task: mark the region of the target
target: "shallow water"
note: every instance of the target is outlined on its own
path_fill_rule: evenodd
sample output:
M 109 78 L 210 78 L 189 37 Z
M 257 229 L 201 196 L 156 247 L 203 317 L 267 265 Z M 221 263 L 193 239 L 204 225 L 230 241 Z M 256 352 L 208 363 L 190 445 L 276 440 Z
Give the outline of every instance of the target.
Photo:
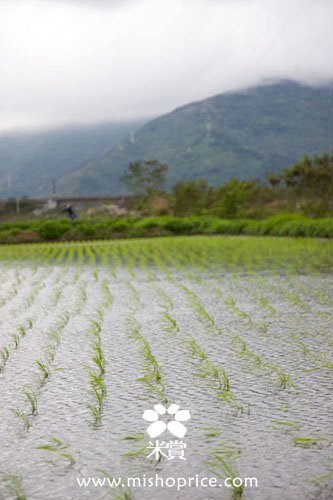
M 0 422 L 1 448 L 0 471 L 20 477 L 27 498 L 39 500 L 58 499 L 97 499 L 109 497 L 127 498 L 117 489 L 78 486 L 77 479 L 90 476 L 137 477 L 187 478 L 191 476 L 228 477 L 223 467 L 216 467 L 214 452 L 220 451 L 220 455 L 239 478 L 257 478 L 258 488 L 244 488 L 243 498 L 263 500 L 332 498 L 332 377 L 333 275 L 280 275 L 276 273 L 220 273 L 195 269 L 177 270 L 170 268 L 168 274 L 155 268 L 118 267 L 116 271 L 104 266 L 75 266 L 56 264 L 51 267 L 22 262 L 1 264 L 0 309 L 0 348 L 8 346 L 9 356 L 0 375 Z M 185 422 L 186 427 L 184 460 L 147 458 L 150 439 L 146 431 L 149 423 L 142 419 L 143 412 L 162 402 L 153 380 L 150 387 L 141 379 L 151 368 L 142 349 L 142 338 L 147 341 L 159 367 L 168 404 L 175 403 L 190 411 L 191 419 Z M 96 424 L 88 407 L 94 400 L 86 367 L 93 366 L 93 319 L 101 324 L 100 339 L 106 362 L 104 378 L 107 389 L 101 420 Z M 197 499 L 232 498 L 232 491 L 224 486 L 215 488 L 184 487 L 179 493 L 175 488 L 131 488 L 132 498 L 190 498 Z M 53 361 L 47 362 L 50 373 L 42 386 L 36 360 L 46 360 L 50 347 L 50 332 L 58 332 Z M 229 396 L 223 400 L 218 381 L 206 367 L 218 368 L 221 381 L 225 373 L 230 384 Z M 10 488 L 11 480 L 1 475 L 0 498 L 20 498 Z M 58 452 L 37 448 L 50 442 L 50 435 L 69 445 Z M 32 417 L 25 390 L 35 392 L 38 404 L 38 414 Z M 27 432 L 11 408 L 18 408 L 27 415 L 31 426 Z M 204 362 L 195 356 L 189 343 L 192 338 L 206 355 Z M 167 430 L 158 440 L 168 442 L 175 439 Z M 68 456 L 60 453 L 69 453 L 76 461 L 70 466 Z M 134 457 L 125 455 L 141 449 L 142 453 Z M 138 432 L 138 440 L 123 439 Z M 16 333 L 20 337 L 16 348 L 13 337 Z

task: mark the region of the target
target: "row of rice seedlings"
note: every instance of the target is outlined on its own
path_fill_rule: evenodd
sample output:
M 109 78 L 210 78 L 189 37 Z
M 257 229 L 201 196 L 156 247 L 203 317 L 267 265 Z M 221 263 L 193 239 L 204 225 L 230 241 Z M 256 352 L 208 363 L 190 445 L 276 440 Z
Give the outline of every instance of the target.
M 76 460 L 73 454 L 69 450 L 70 447 L 69 444 L 53 436 L 49 436 L 49 441 L 42 445 L 37 446 L 37 449 L 46 451 L 50 452 L 54 455 L 56 459 L 64 459 L 69 463 L 67 464 L 71 466 L 75 464 Z
M 215 382 L 218 396 L 220 398 L 232 407 L 239 413 L 243 413 L 245 410 L 244 405 L 237 400 L 232 390 L 229 378 L 225 370 L 216 366 L 209 358 L 208 356 L 194 339 L 189 339 L 187 342 L 191 349 L 194 356 L 199 359 L 199 370 L 196 375 L 203 378 L 209 378 Z M 247 407 L 247 411 L 249 412 L 249 407 Z
M 4 296 L 0 298 L 0 308 L 2 308 L 5 304 L 13 299 L 18 293 L 20 286 L 21 282 L 21 278 L 18 272 L 16 270 L 14 281 L 9 290 Z
M 108 308 L 113 304 L 114 300 L 114 298 L 110 290 L 107 280 L 103 280 L 102 285 L 102 290 L 104 297 L 103 307 Z
M 22 477 L 19 475 L 4 471 L 0 471 L 0 483 L 2 483 L 6 489 L 9 495 L 16 500 L 26 500 L 27 497 L 23 487 L 22 481 Z
M 236 314 L 240 317 L 246 320 L 250 323 L 252 322 L 252 319 L 250 315 L 244 311 L 238 308 L 236 304 L 236 300 L 232 297 L 229 297 L 225 299 L 224 302 L 226 304 L 230 311 Z
M 109 256 L 107 252 L 106 251 L 106 244 L 101 244 L 97 242 L 94 243 L 94 248 L 96 256 L 96 264 L 101 264 L 102 267 L 107 267 L 109 264 Z
M 68 248 L 64 245 L 60 246 L 59 244 L 58 249 L 58 251 L 55 257 L 52 262 L 52 265 L 55 267 L 66 262 L 67 252 L 68 254 Z M 50 260 L 49 263 L 51 263 Z
M 156 245 L 149 247 L 150 253 L 150 259 L 153 265 L 160 271 L 164 274 L 167 280 L 171 280 L 173 277 L 171 270 L 171 268 L 165 261 L 161 254 L 160 247 Z
M 195 309 L 202 319 L 212 327 L 219 333 L 221 333 L 220 329 L 216 324 L 214 319 L 208 312 L 204 307 L 196 294 L 191 290 L 184 285 L 180 284 L 179 288 L 185 292 L 188 297 L 191 304 L 194 309 Z
M 83 247 L 86 254 L 86 259 L 88 266 L 92 267 L 96 266 L 97 260 L 97 255 L 96 255 L 94 246 L 88 243 Z
M 102 328 L 100 322 L 96 320 L 92 320 L 90 333 L 93 337 L 92 350 L 92 355 L 91 360 L 93 364 L 90 366 L 84 367 L 89 377 L 89 383 L 94 401 L 88 404 L 88 408 L 93 418 L 93 423 L 96 424 L 100 423 L 102 417 L 105 397 L 106 399 L 107 391 L 105 381 L 105 376 L 106 362 L 102 347 L 101 334 Z M 100 318 L 103 314 L 100 310 Z
M 278 365 L 264 361 L 262 359 L 259 354 L 255 353 L 249 349 L 245 341 L 238 336 L 234 336 L 234 341 L 241 347 L 240 355 L 244 356 L 251 360 L 255 363 L 258 368 L 266 369 L 273 373 L 277 375 L 280 389 L 285 389 L 288 387 L 295 387 L 295 383 L 292 381 L 291 376 L 285 373 Z
M 37 368 L 36 379 L 37 386 L 36 390 L 30 389 L 23 390 L 23 394 L 26 398 L 29 404 L 30 408 L 29 412 L 24 411 L 16 407 L 10 409 L 22 424 L 24 429 L 28 431 L 32 424 L 32 420 L 38 413 L 38 397 L 39 391 L 49 379 L 51 375 L 51 366 L 61 339 L 61 333 L 69 321 L 70 317 L 67 311 L 61 315 L 61 316 L 56 322 L 53 328 L 47 332 L 47 336 L 48 342 L 45 349 L 45 359 L 42 360 L 38 359 L 34 361 Z
M 176 319 L 172 315 L 172 310 L 174 306 L 174 303 L 171 297 L 161 288 L 155 285 L 154 286 L 154 290 L 156 291 L 157 295 L 160 300 L 160 306 L 163 310 L 162 317 L 163 315 L 163 326 L 164 330 L 168 333 L 178 333 L 180 330 Z
M 26 336 L 27 330 L 27 328 L 32 328 L 32 320 L 28 318 L 27 322 L 27 326 L 25 329 L 21 324 L 18 329 L 18 333 L 13 334 L 11 337 L 13 342 L 13 345 L 14 349 L 18 349 L 20 344 L 21 339 Z M 5 346 L 0 349 L 0 374 L 4 370 L 7 363 L 10 357 L 11 350 L 11 346 Z
M 249 350 L 247 345 L 245 341 L 238 336 L 234 336 L 234 341 L 240 346 L 241 350 L 240 349 L 240 354 L 255 362 L 256 365 L 259 369 L 262 365 L 262 361 L 260 355 L 253 352 L 253 351 Z
M 141 304 L 141 298 L 139 293 L 136 289 L 132 284 L 130 281 L 126 281 L 126 286 L 130 291 L 134 300 L 139 304 Z
M 159 364 L 151 349 L 149 342 L 144 337 L 141 333 L 139 325 L 137 321 L 132 318 L 128 321 L 131 337 L 135 339 L 140 345 L 142 354 L 145 360 L 145 363 L 143 369 L 144 375 L 138 379 L 140 381 L 146 384 L 146 385 L 153 394 L 157 395 L 160 400 L 166 405 L 168 401 L 164 382 Z

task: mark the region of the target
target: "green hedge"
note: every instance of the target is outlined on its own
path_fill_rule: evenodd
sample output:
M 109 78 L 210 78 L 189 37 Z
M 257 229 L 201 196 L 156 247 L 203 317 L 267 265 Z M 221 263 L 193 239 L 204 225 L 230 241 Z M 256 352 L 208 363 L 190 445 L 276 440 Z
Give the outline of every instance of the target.
M 12 243 L 26 241 L 55 241 L 123 238 L 134 237 L 142 237 L 158 235 L 173 235 L 212 234 L 270 236 L 314 237 L 333 238 L 333 218 L 319 219 L 313 219 L 298 215 L 282 214 L 271 218 L 257 221 L 250 219 L 239 220 L 235 219 L 227 220 L 212 216 L 193 216 L 184 218 L 167 216 L 139 218 L 122 218 L 87 220 L 76 220 L 72 222 L 68 220 L 30 221 L 0 223 L 0 243 Z

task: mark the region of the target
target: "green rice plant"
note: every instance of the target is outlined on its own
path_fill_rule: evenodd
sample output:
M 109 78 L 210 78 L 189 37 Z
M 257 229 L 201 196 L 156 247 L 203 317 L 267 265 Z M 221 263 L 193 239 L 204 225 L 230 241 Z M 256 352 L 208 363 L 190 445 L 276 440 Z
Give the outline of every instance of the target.
M 95 469 L 103 475 L 103 477 L 108 479 L 108 483 L 110 484 L 110 488 L 109 493 L 111 493 L 113 497 L 114 500 L 132 500 L 133 498 L 132 493 L 130 488 L 126 488 L 123 484 L 118 484 L 119 482 L 119 478 L 115 478 L 111 476 L 104 471 L 100 469 Z
M 20 341 L 21 337 L 17 334 L 13 334 L 12 337 L 15 349 L 17 349 L 19 346 Z
M 42 385 L 43 385 L 47 379 L 49 379 L 51 373 L 49 368 L 44 362 L 40 360 L 36 360 L 35 363 L 37 366 L 39 370 L 40 374 L 38 379 L 41 386 Z
M 26 335 L 26 330 L 21 324 L 19 327 L 19 334 L 22 336 L 20 337 L 25 337 Z
M 160 399 L 167 405 L 168 399 L 165 392 L 165 387 L 159 364 L 156 359 L 151 350 L 149 342 L 144 338 L 140 332 L 139 327 L 136 321 L 132 319 L 129 322 L 131 326 L 131 336 L 139 342 L 141 346 L 141 351 L 145 360 L 145 364 L 143 368 L 144 374 L 142 377 L 138 378 L 139 381 L 144 382 L 151 391 L 157 394 Z
M 104 294 L 105 298 L 105 307 L 110 307 L 112 304 L 114 300 L 112 294 L 111 294 L 109 286 L 106 280 L 105 279 L 102 283 L 102 290 Z
M 326 441 L 325 438 L 320 438 L 300 437 L 295 437 L 291 440 L 293 441 L 293 445 L 296 446 L 303 448 L 308 448 L 312 447 L 316 445 L 320 442 Z
M 302 426 L 302 425 L 296 422 L 287 421 L 283 421 L 273 420 L 273 429 L 276 430 L 284 430 L 288 431 L 293 430 L 299 430 Z
M 236 300 L 232 297 L 228 297 L 224 302 L 232 312 L 236 313 L 239 316 L 251 323 L 252 321 L 252 319 L 250 315 L 244 311 L 240 310 L 236 305 Z
M 84 284 L 81 284 L 79 287 L 80 301 L 81 299 L 82 304 L 85 304 L 87 300 L 87 295 L 86 288 Z
M 216 476 L 224 480 L 230 478 L 231 482 L 229 481 L 232 491 L 232 496 L 233 500 L 241 498 L 243 494 L 244 490 L 243 484 L 236 486 L 233 482 L 235 478 L 239 478 L 239 474 L 233 462 L 240 454 L 240 450 L 234 446 L 227 442 L 222 442 L 219 446 L 215 448 L 210 457 L 206 462 L 206 464 L 211 472 Z
M 131 292 L 133 297 L 135 301 L 139 304 L 141 303 L 141 299 L 140 295 L 133 285 L 128 281 L 127 280 L 126 285 Z
M 288 387 L 295 387 L 295 383 L 292 381 L 291 376 L 287 374 L 278 366 L 273 364 L 265 363 L 264 366 L 268 368 L 277 375 L 279 382 L 280 388 L 284 389 Z
M 207 355 L 206 354 L 200 347 L 197 342 L 193 339 L 189 339 L 187 342 L 190 346 L 192 349 L 193 354 L 197 357 L 198 357 L 202 360 L 206 360 L 207 359 Z
M 94 354 L 92 358 L 92 360 L 96 365 L 98 368 L 101 375 L 105 374 L 105 368 L 106 364 L 104 355 L 100 343 L 95 343 L 93 349 Z
M 235 336 L 234 339 L 235 341 L 241 348 L 240 354 L 247 357 L 255 362 L 259 369 L 262 365 L 262 361 L 260 355 L 255 353 L 248 349 L 246 342 L 238 336 Z
M 208 322 L 210 325 L 216 327 L 215 322 L 212 316 L 208 313 L 199 300 L 196 294 L 185 286 L 180 284 L 180 288 L 186 293 L 189 298 L 190 302 L 194 308 L 204 320 Z
M 11 410 L 14 414 L 21 422 L 23 424 L 23 428 L 27 431 L 30 429 L 31 425 L 30 419 L 29 418 L 27 414 L 19 409 L 20 408 L 11 408 Z
M 1 360 L 0 368 L 0 372 L 2 372 L 9 358 L 10 352 L 8 348 L 8 347 L 4 346 L 0 351 L 0 362 Z
M 92 403 L 88 403 L 88 405 L 87 405 L 93 419 L 95 425 L 99 423 L 101 421 L 102 417 L 102 408 L 100 405 L 96 405 Z
M 16 500 L 26 500 L 27 497 L 22 484 L 22 479 L 20 475 L 9 473 L 10 472 L 0 471 L 0 482 L 4 484 L 9 494 Z
M 138 441 L 142 441 L 145 437 L 144 433 L 140 432 L 136 432 L 128 435 L 121 438 L 121 440 L 129 441 L 133 441 L 137 442 Z
M 92 328 L 91 333 L 94 337 L 98 337 L 99 338 L 102 328 L 101 323 L 96 320 L 91 320 L 91 322 Z
M 191 347 L 193 355 L 200 359 L 197 375 L 203 378 L 210 378 L 215 381 L 217 388 L 217 396 L 223 400 L 231 406 L 239 413 L 244 413 L 244 405 L 239 402 L 234 395 L 231 389 L 231 386 L 229 378 L 225 370 L 216 366 L 208 357 L 206 353 L 202 349 L 194 339 L 189 339 L 187 342 Z
M 63 458 L 67 460 L 68 461 L 70 466 L 74 465 L 76 461 L 73 455 L 68 451 L 69 445 L 59 439 L 52 436 L 49 436 L 49 442 L 43 445 L 41 445 L 37 446 L 37 449 L 43 450 L 51 452 L 55 454 L 57 458 Z
M 306 347 L 305 343 L 300 339 L 298 338 L 297 334 L 292 334 L 291 333 L 290 338 L 292 338 L 300 348 L 300 350 L 304 356 L 306 356 L 310 354 L 310 349 Z
M 163 313 L 163 316 L 166 321 L 166 323 L 165 330 L 168 332 L 179 332 L 179 327 L 175 318 L 173 318 L 168 312 L 164 312 L 166 313 Z
M 271 305 L 266 297 L 261 294 L 255 293 L 253 294 L 263 308 L 265 308 L 270 311 L 271 315 L 273 315 L 277 313 L 277 310 Z
M 23 393 L 27 398 L 29 402 L 31 407 L 31 412 L 33 416 L 37 415 L 37 397 L 35 393 L 34 392 L 30 392 L 25 390 Z

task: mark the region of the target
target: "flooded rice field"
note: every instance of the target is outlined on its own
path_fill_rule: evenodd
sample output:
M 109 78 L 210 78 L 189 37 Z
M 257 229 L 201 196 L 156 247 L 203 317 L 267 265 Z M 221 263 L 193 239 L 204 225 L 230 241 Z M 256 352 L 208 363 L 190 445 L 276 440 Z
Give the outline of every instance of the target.
M 333 495 L 332 413 L 333 247 L 330 241 L 262 238 L 193 237 L 94 243 L 4 247 L 0 249 L 0 427 L 1 445 L 0 468 L 0 499 L 177 499 L 248 499 L 269 500 L 330 499 Z

